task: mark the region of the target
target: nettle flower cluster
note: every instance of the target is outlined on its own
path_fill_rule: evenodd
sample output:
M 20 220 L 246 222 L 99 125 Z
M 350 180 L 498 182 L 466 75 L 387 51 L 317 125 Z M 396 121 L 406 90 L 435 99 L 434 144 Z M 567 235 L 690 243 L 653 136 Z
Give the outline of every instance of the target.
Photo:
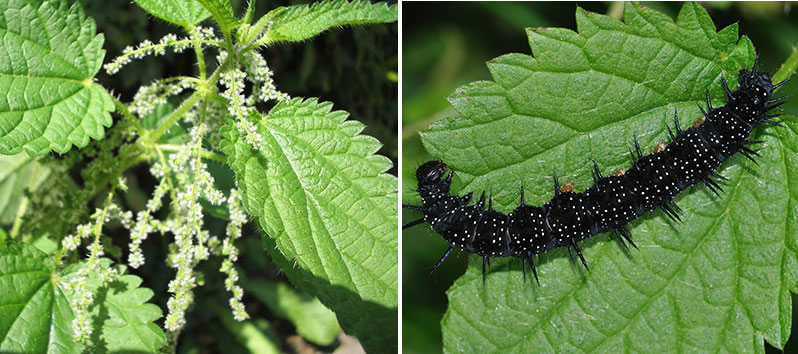
M 204 71 L 199 77 L 169 77 L 140 88 L 127 108 L 134 120 L 139 120 L 170 100 L 178 100 L 178 95 L 191 91 L 200 97 L 194 100 L 185 99 L 182 105 L 191 104 L 177 120 L 164 124 L 180 124 L 188 129 L 186 141 L 180 146 L 161 144 L 157 141 L 147 141 L 147 132 L 139 128 L 137 143 L 145 147 L 150 155 L 150 173 L 159 181 L 144 209 L 136 212 L 121 209 L 114 201 L 116 190 L 126 190 L 123 178 L 111 185 L 104 206 L 90 216 L 88 223 L 80 225 L 62 241 L 62 249 L 75 252 L 85 239 L 89 243 L 87 265 L 63 285 L 72 292 L 72 308 L 76 315 L 72 325 L 75 340 L 87 343 L 91 333 L 91 321 L 88 311 L 94 299 L 88 285 L 89 274 L 98 274 L 102 281 L 111 281 L 117 274 L 113 267 L 101 267 L 99 259 L 104 253 L 101 238 L 103 224 L 116 219 L 130 234 L 127 266 L 139 269 L 146 261 L 141 243 L 150 235 L 157 234 L 175 239 L 170 248 L 166 263 L 177 271 L 167 289 L 172 294 L 167 303 L 168 310 L 164 326 L 174 339 L 185 324 L 185 313 L 194 301 L 193 290 L 197 285 L 196 266 L 214 254 L 224 258 L 220 270 L 226 275 L 225 288 L 232 293 L 229 303 L 235 319 L 244 321 L 248 315 L 241 301 L 243 290 L 238 284 L 239 277 L 234 265 L 240 253 L 233 242 L 242 235 L 242 228 L 248 217 L 243 211 L 241 194 L 236 187 L 226 192 L 217 189 L 205 162 L 209 155 L 218 155 L 221 126 L 230 115 L 234 118 L 235 125 L 251 145 L 263 151 L 263 140 L 251 118 L 255 112 L 254 105 L 259 102 L 287 100 L 289 96 L 277 90 L 265 59 L 255 50 L 240 52 L 242 48 L 228 48 L 210 28 L 197 27 L 190 30 L 186 39 L 169 34 L 155 44 L 147 40 L 135 47 L 126 48 L 123 54 L 104 66 L 108 74 L 115 74 L 132 60 L 151 55 L 163 55 L 169 49 L 178 54 L 190 48 L 197 52 L 198 61 L 203 61 L 203 49 L 214 48 L 218 49 L 215 72 L 206 79 Z M 204 228 L 201 198 L 216 206 L 226 204 L 230 219 L 224 235 L 213 235 Z M 167 217 L 160 219 L 155 214 L 164 209 L 168 210 Z

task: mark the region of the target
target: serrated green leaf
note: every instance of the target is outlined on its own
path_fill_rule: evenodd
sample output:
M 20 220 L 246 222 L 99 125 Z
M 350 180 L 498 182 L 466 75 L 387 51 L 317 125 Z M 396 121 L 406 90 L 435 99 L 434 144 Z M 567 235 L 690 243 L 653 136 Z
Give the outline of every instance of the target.
M 229 0 L 195 0 L 211 13 L 220 26 L 223 32 L 228 33 L 240 25 L 241 21 L 234 14 Z
M 591 273 L 572 266 L 566 250 L 558 249 L 535 258 L 541 285 L 523 281 L 518 259 L 495 260 L 483 287 L 480 257 L 471 256 L 467 272 L 448 291 L 449 307 L 442 324 L 446 352 L 661 352 L 690 351 L 764 352 L 763 340 L 782 348 L 791 330 L 791 294 L 798 280 L 794 213 L 798 196 L 795 155 L 798 150 L 798 125 L 792 117 L 783 118 L 787 128 L 759 127 L 751 139 L 764 141 L 758 166 L 736 156 L 723 164 L 719 172 L 730 179 L 722 185 L 726 193 L 717 198 L 704 187 L 692 187 L 677 197 L 684 222 L 676 225 L 659 212 L 649 213 L 629 225 L 639 249 L 626 251 L 605 234 L 586 240 L 581 246 Z M 533 55 L 507 54 L 487 63 L 494 81 L 475 82 L 458 89 L 449 99 L 461 116 L 436 123 L 421 135 L 427 149 L 454 169 L 461 186 L 452 188 L 457 194 L 490 192 L 496 209 L 507 213 L 518 205 L 522 184 L 528 204 L 541 205 L 552 197 L 552 171 L 556 171 L 560 182 L 573 182 L 578 192 L 592 186 L 590 159 L 596 159 L 604 175 L 631 167 L 628 150 L 636 136 L 647 153 L 658 143 L 670 141 L 665 130 L 677 109 L 684 128 L 701 116 L 696 104 L 704 106 L 707 89 L 715 106 L 724 104 L 721 74 L 734 86 L 739 69 L 751 67 L 755 58 L 753 46 L 746 36 L 738 39 L 737 26 L 730 26 L 718 33 L 707 12 L 696 3 L 685 3 L 675 23 L 666 15 L 634 3 L 626 3 L 623 22 L 579 9 L 575 12 L 578 32 L 557 28 L 527 30 Z
M 236 129 L 229 125 L 223 129 L 223 150 L 236 176 L 247 210 L 267 233 L 267 248 L 292 281 L 319 299 L 336 313 L 342 327 L 359 338 L 367 351 L 382 352 L 395 350 L 397 342 L 397 286 L 398 280 L 396 178 L 383 173 L 392 166 L 387 158 L 374 154 L 381 145 L 376 139 L 359 134 L 364 127 L 360 122 L 346 120 L 348 113 L 341 111 L 331 111 L 332 103 L 318 103 L 316 99 L 294 99 L 276 105 L 267 116 L 258 117 L 257 131 L 263 138 L 263 154 L 249 146 Z
M 245 290 L 256 297 L 279 316 L 289 319 L 295 326 L 298 334 L 312 342 L 324 346 L 332 345 L 337 335 L 339 326 L 335 314 L 323 305 L 318 299 L 296 290 L 283 283 L 278 283 L 263 281 L 249 281 L 244 283 Z
M 298 5 L 276 8 L 265 15 L 258 23 L 270 23 L 268 30 L 265 35 L 266 42 L 285 41 L 301 41 L 312 37 L 324 31 L 334 27 L 349 25 L 356 25 L 372 23 L 393 22 L 397 20 L 398 12 L 396 4 L 388 6 L 385 2 L 372 4 L 368 1 L 358 0 L 350 2 L 346 0 L 326 0 L 309 5 Z
M 162 317 L 162 311 L 157 305 L 146 303 L 154 296 L 153 291 L 147 288 L 141 287 L 142 279 L 136 275 L 125 274 L 126 266 L 116 266 L 119 273 L 116 279 L 103 287 L 98 275 L 93 273 L 88 278 L 89 289 L 95 296 L 94 305 L 88 309 L 92 317 L 93 333 L 100 334 L 92 337 L 93 345 L 92 352 L 97 353 L 158 353 L 160 348 L 166 345 L 166 338 L 162 329 L 153 322 Z M 75 275 L 79 268 L 85 266 L 85 261 L 66 268 L 62 273 L 63 281 L 68 281 Z M 113 267 L 111 260 L 103 258 L 99 260 L 104 268 Z M 67 293 L 67 298 L 72 302 L 71 294 Z
M 28 244 L 10 244 L 6 250 L 0 251 L 0 297 L 0 352 L 51 353 L 70 353 L 81 352 L 80 345 L 72 340 L 71 320 L 75 317 L 70 307 L 71 295 L 64 292 L 58 284 L 59 276 L 46 254 Z M 166 343 L 162 330 L 152 322 L 161 317 L 161 311 L 157 306 L 145 303 L 153 295 L 151 290 L 139 287 L 141 278 L 131 275 L 121 275 L 107 287 L 99 288 L 99 279 L 95 273 L 89 279 L 89 290 L 95 295 L 95 305 L 89 309 L 93 319 L 93 352 L 132 352 L 155 353 Z M 69 267 L 60 274 L 68 280 L 82 264 Z M 110 266 L 110 260 L 102 260 L 105 266 Z
M 51 277 L 55 267 L 46 255 L 34 247 L 26 244 L 20 245 L 11 243 L 5 250 L 0 251 L 0 289 L 4 289 L 0 294 L 0 352 L 11 353 L 80 352 L 80 346 L 72 340 L 71 322 L 74 317 L 67 301 L 60 289 L 52 283 Z
M 3 39 L 3 44 L 0 48 L 0 91 L 5 93 L 5 99 L 0 101 L 0 154 L 15 154 L 23 150 L 32 155 L 38 155 L 53 151 L 64 154 L 73 145 L 84 148 L 91 138 L 100 140 L 104 135 L 104 129 L 113 123 L 109 113 L 115 109 L 107 91 L 91 80 L 98 71 L 106 52 L 102 48 L 103 36 L 95 33 L 95 22 L 85 16 L 79 2 L 68 7 L 66 0 L 51 1 L 33 0 L 8 0 L 0 3 L 0 35 Z
M 186 27 L 195 25 L 202 21 L 211 15 L 199 2 L 192 0 L 134 0 L 135 3 L 150 14 L 165 21 L 178 25 Z
M 14 155 L 0 155 L 0 224 L 11 224 L 16 218 L 20 204 L 25 197 L 25 190 L 36 191 L 47 178 L 50 174 L 50 169 L 37 163 L 34 157 L 29 156 L 25 153 L 21 153 Z

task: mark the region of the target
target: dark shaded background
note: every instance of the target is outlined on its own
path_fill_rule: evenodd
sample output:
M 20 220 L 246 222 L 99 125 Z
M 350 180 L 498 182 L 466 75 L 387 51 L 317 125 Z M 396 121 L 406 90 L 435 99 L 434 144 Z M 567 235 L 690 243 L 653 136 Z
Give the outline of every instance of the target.
M 421 2 L 404 2 L 402 6 L 403 35 L 402 44 L 403 72 L 402 155 L 403 199 L 416 198 L 414 172 L 417 166 L 432 158 L 424 150 L 417 133 L 433 122 L 456 114 L 445 99 L 457 87 L 473 81 L 491 79 L 485 61 L 510 52 L 531 53 L 523 27 L 563 27 L 576 30 L 575 3 L 517 2 L 463 2 L 459 3 Z M 403 347 L 405 353 L 433 353 L 442 352 L 441 323 L 447 304 L 446 291 L 465 270 L 467 258 L 465 253 L 455 251 L 432 276 L 427 273 L 447 248 L 445 242 L 428 228 L 419 226 L 404 231 L 402 235 L 403 319 Z M 742 3 L 717 2 L 701 4 L 708 10 L 718 29 L 739 21 L 739 33 L 750 37 L 761 57 L 761 69 L 775 71 L 798 43 L 798 13 L 791 11 L 788 3 Z M 583 2 L 578 5 L 590 12 L 622 15 L 622 2 Z M 644 5 L 661 11 L 675 18 L 683 3 L 648 2 Z M 784 352 L 798 352 L 797 334 L 793 333 L 792 340 L 788 342 Z M 798 94 L 798 84 L 793 82 L 783 88 L 779 94 Z M 798 113 L 798 100 L 792 99 L 783 107 L 786 112 Z M 417 213 L 403 217 L 405 223 L 414 220 Z M 768 352 L 779 352 L 767 344 Z
M 350 117 L 367 125 L 363 133 L 373 136 L 385 145 L 378 153 L 388 157 L 397 165 L 398 86 L 395 78 L 398 69 L 398 24 L 392 23 L 334 29 L 302 43 L 280 43 L 260 50 L 273 72 L 276 86 L 293 97 L 315 97 L 335 103 L 332 109 L 350 111 Z M 227 309 L 230 295 L 223 287 L 224 275 L 218 271 L 221 263 L 217 256 L 197 267 L 205 276 L 195 290 L 197 302 L 187 314 L 187 324 L 181 335 L 177 352 L 194 353 L 243 353 L 247 352 L 225 328 L 208 305 L 210 301 Z M 126 46 L 134 46 L 146 39 L 156 42 L 168 33 L 186 36 L 180 28 L 153 17 L 129 0 L 79 0 L 87 15 L 97 22 L 97 32 L 105 35 L 106 63 L 119 55 Z M 102 71 L 97 75 L 98 82 L 124 102 L 130 102 L 139 86 L 148 84 L 157 79 L 179 75 L 196 76 L 195 55 L 191 49 L 176 55 L 167 50 L 168 55 L 135 60 L 112 77 Z M 130 272 L 143 278 L 143 286 L 153 289 L 155 296 L 151 301 L 166 311 L 168 282 L 175 277 L 175 271 L 164 264 L 167 248 L 173 239 L 172 235 L 151 234 L 142 246 L 147 260 L 144 266 Z M 242 277 L 280 282 L 288 281 L 265 253 L 258 226 L 249 223 L 237 245 L 241 252 L 237 265 Z M 284 352 L 301 352 L 305 350 L 335 351 L 341 343 L 322 348 L 302 342 L 291 322 L 281 319 L 245 291 L 244 302 L 252 318 L 265 318 L 278 335 Z M 157 181 L 148 173 L 148 164 L 143 164 L 125 173 L 130 190 L 120 202 L 124 208 L 135 211 L 142 210 Z M 106 231 L 114 245 L 106 244 L 109 255 L 122 263 L 126 263 L 129 232 L 109 227 Z M 209 162 L 209 169 L 221 190 L 228 191 L 233 185 L 232 172 L 224 165 Z M 279 6 L 305 4 L 313 1 L 257 0 L 255 20 L 268 11 Z M 223 235 L 226 221 L 215 218 L 206 211 L 205 224 L 213 235 Z M 247 3 L 242 0 L 231 0 L 237 15 L 242 15 Z M 206 63 L 215 62 L 216 51 L 206 50 Z M 157 214 L 161 220 L 167 215 L 163 209 Z M 210 26 L 211 20 L 206 20 L 201 25 Z M 389 173 L 397 174 L 396 166 Z M 169 206 L 168 196 L 163 205 Z

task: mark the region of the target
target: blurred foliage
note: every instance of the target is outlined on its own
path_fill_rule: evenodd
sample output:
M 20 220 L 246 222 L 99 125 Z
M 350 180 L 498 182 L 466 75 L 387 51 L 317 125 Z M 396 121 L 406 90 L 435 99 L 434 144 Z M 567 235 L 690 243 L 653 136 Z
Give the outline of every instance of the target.
M 398 28 L 396 23 L 331 31 L 299 44 L 284 43 L 261 49 L 270 67 L 275 73 L 276 87 L 292 96 L 315 97 L 335 103 L 334 109 L 350 111 L 351 117 L 367 125 L 364 133 L 373 136 L 384 144 L 379 153 L 389 157 L 397 166 L 398 148 L 396 134 L 398 85 L 395 77 L 398 70 Z M 195 291 L 196 299 L 206 299 L 198 305 L 209 311 L 190 311 L 177 351 L 183 353 L 205 353 L 209 352 L 248 353 L 259 342 L 272 341 L 271 352 L 332 351 L 352 348 L 353 341 L 339 336 L 330 343 L 326 333 L 324 343 L 316 344 L 298 334 L 296 317 L 284 313 L 312 313 L 320 311 L 318 301 L 301 292 L 282 290 L 273 295 L 287 294 L 286 298 L 271 303 L 245 291 L 244 303 L 253 320 L 238 323 L 231 320 L 229 308 L 217 312 L 213 304 L 226 304 L 230 295 L 223 289 L 224 275 L 219 272 L 220 260 L 212 258 L 198 267 L 197 272 L 206 276 Z M 182 34 L 182 29 L 151 16 L 130 0 L 80 1 L 86 13 L 97 22 L 97 32 L 105 35 L 106 62 L 119 55 L 126 46 L 133 46 L 147 39 L 156 41 L 169 33 Z M 196 70 L 194 52 L 179 53 L 133 61 L 118 74 L 112 77 L 102 71 L 96 76 L 101 85 L 125 102 L 130 101 L 139 86 L 146 85 L 159 78 L 177 75 L 192 75 Z M 241 251 L 237 267 L 252 283 L 267 283 L 282 288 L 296 289 L 266 255 L 258 228 L 254 224 L 246 226 L 238 247 Z M 164 308 L 168 299 L 167 284 L 174 276 L 174 270 L 161 262 L 148 261 L 140 268 L 130 272 L 144 278 L 143 285 L 157 293 L 152 302 Z M 149 196 L 142 191 L 152 190 L 156 181 L 143 166 L 126 173 L 130 191 L 124 195 L 123 208 L 141 211 Z M 141 245 L 148 260 L 165 259 L 169 239 L 152 235 Z M 233 186 L 233 173 L 228 167 L 209 161 L 209 169 L 220 189 L 227 190 Z M 297 5 L 314 1 L 257 0 L 255 19 L 278 6 Z M 207 213 L 205 222 L 212 234 L 224 234 L 226 212 L 216 213 Z M 121 227 L 111 234 L 106 247 L 110 249 L 112 244 L 126 248 L 130 237 Z M 246 7 L 246 0 L 230 0 L 237 15 L 241 15 Z M 185 131 L 178 127 L 169 133 L 177 143 L 185 137 Z M 331 311 L 324 317 L 328 332 Z M 0 229 L 0 243 L 6 234 Z M 205 61 L 216 59 L 208 56 Z
M 531 54 L 523 27 L 562 27 L 576 30 L 574 15 L 577 5 L 573 3 L 505 2 L 472 2 L 455 4 L 434 2 L 406 2 L 402 6 L 403 36 L 403 72 L 402 155 L 403 203 L 417 204 L 415 168 L 432 157 L 425 152 L 417 133 L 436 120 L 453 116 L 454 112 L 446 99 L 457 87 L 473 81 L 491 79 L 484 62 L 510 52 Z M 403 319 L 403 348 L 405 353 L 434 353 L 443 351 L 440 324 L 447 307 L 446 291 L 466 269 L 466 253 L 456 252 L 431 276 L 428 272 L 446 249 L 446 243 L 427 227 L 418 226 L 404 231 L 402 235 Z M 761 67 L 774 72 L 798 43 L 798 13 L 791 11 L 791 3 L 703 2 L 718 29 L 739 21 L 741 34 L 750 37 L 761 57 Z M 586 10 L 620 17 L 622 2 L 586 2 L 578 4 Z M 648 2 L 644 4 L 674 17 L 683 4 Z M 798 96 L 798 84 L 792 83 L 785 86 L 781 94 Z M 784 111 L 798 113 L 798 100 L 792 99 L 785 104 Z M 790 340 L 784 352 L 792 352 L 798 348 L 797 340 Z M 404 224 L 413 220 L 409 217 L 403 217 Z M 778 352 L 768 346 L 768 352 Z

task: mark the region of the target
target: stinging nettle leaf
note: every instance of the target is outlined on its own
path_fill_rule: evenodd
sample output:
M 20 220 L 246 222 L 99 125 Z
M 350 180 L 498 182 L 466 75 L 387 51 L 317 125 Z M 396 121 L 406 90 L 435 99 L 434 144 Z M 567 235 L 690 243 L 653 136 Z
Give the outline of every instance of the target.
M 266 42 L 287 41 L 301 41 L 312 37 L 334 27 L 374 23 L 391 22 L 397 21 L 398 14 L 397 5 L 388 5 L 384 3 L 378 3 L 372 4 L 368 1 L 362 0 L 349 1 L 345 0 L 326 0 L 309 5 L 297 5 L 277 8 L 271 11 L 258 21 L 258 23 L 270 23 L 265 36 Z
M 37 190 L 45 181 L 50 174 L 50 168 L 39 164 L 34 157 L 28 156 L 25 152 L 14 155 L 0 155 L 0 225 L 13 223 L 18 213 L 19 208 L 25 198 L 25 191 L 28 190 L 32 192 Z
M 237 27 L 241 24 L 241 20 L 235 17 L 229 0 L 195 0 L 211 13 L 220 26 L 223 32 L 229 32 Z
M 0 3 L 0 35 L 3 39 L 3 44 L 0 48 L 0 90 L 6 93 L 0 104 L 0 154 L 15 154 L 23 150 L 32 155 L 38 155 L 53 151 L 64 154 L 73 145 L 84 148 L 91 138 L 100 140 L 104 135 L 104 128 L 112 124 L 110 113 L 115 109 L 108 92 L 91 80 L 98 71 L 105 53 L 102 48 L 103 36 L 95 33 L 95 22 L 85 16 L 78 2 L 69 7 L 66 1 L 10 0 Z
M 186 27 L 195 25 L 202 21 L 211 15 L 200 3 L 194 0 L 134 0 L 135 3 L 152 15 L 165 21 L 178 25 Z
M 93 333 L 99 333 L 99 339 L 92 338 L 94 346 L 91 350 L 96 353 L 159 353 L 159 349 L 166 345 L 166 338 L 162 329 L 154 322 L 162 317 L 162 310 L 155 304 L 147 303 L 154 295 L 153 291 L 147 288 L 141 287 L 142 279 L 136 275 L 125 274 L 126 267 L 113 265 L 109 259 L 100 258 L 101 266 L 105 268 L 114 266 L 118 270 L 119 275 L 112 281 L 101 287 L 101 280 L 97 274 L 90 274 L 88 281 L 89 290 L 94 294 L 94 305 L 88 309 L 92 319 Z M 63 283 L 74 279 L 78 270 L 87 265 L 84 261 L 67 267 L 62 273 Z M 73 301 L 72 294 L 67 292 L 67 299 Z
M 0 286 L 3 290 L 0 294 L 0 352 L 39 353 L 50 351 L 55 352 L 80 352 L 80 346 L 72 340 L 71 322 L 74 316 L 65 297 L 59 288 L 52 284 L 51 275 L 54 271 L 54 266 L 44 253 L 30 245 L 9 244 L 5 250 L 0 251 Z
M 730 179 L 722 185 L 726 193 L 717 197 L 703 187 L 690 188 L 677 197 L 684 222 L 676 225 L 658 212 L 649 213 L 632 223 L 630 229 L 639 249 L 627 251 L 603 234 L 580 244 L 591 273 L 572 265 L 565 249 L 551 251 L 535 258 L 541 285 L 522 281 L 520 260 L 495 259 L 483 287 L 480 257 L 470 256 L 468 270 L 448 291 L 449 307 L 442 323 L 445 352 L 558 352 L 562 351 L 611 352 L 641 351 L 650 352 L 695 351 L 763 352 L 764 340 L 782 349 L 791 330 L 791 291 L 796 291 L 796 250 L 796 221 L 788 211 L 795 210 L 798 191 L 787 182 L 798 170 L 790 157 L 798 153 L 798 123 L 786 115 L 780 122 L 788 128 L 761 127 L 753 132 L 752 140 L 764 140 L 758 166 L 736 156 L 723 164 L 718 172 Z M 604 175 L 631 167 L 628 150 L 636 136 L 647 154 L 660 142 L 669 142 L 665 125 L 673 125 L 673 111 L 678 111 L 682 127 L 690 126 L 701 115 L 696 104 L 705 105 L 705 90 L 709 90 L 714 107 L 724 105 L 721 74 L 736 88 L 737 71 L 753 65 L 755 54 L 749 38 L 738 36 L 736 23 L 718 32 L 707 12 L 696 3 L 685 3 L 675 22 L 666 15 L 632 2 L 625 5 L 623 21 L 576 9 L 577 32 L 560 28 L 527 29 L 532 55 L 508 54 L 487 62 L 493 81 L 474 82 L 458 89 L 448 98 L 460 116 L 435 123 L 421 135 L 428 152 L 452 166 L 460 183 L 452 189 L 456 194 L 492 192 L 494 208 L 507 213 L 518 205 L 522 183 L 528 204 L 541 205 L 551 198 L 552 169 L 562 182 L 573 182 L 578 192 L 592 186 L 590 159 L 596 159 Z
M 383 173 L 393 165 L 387 158 L 374 154 L 381 145 L 375 138 L 359 134 L 365 126 L 357 121 L 346 120 L 348 113 L 341 111 L 331 111 L 332 103 L 320 103 L 314 99 L 279 102 L 265 117 L 256 116 L 258 133 L 262 136 L 263 153 L 250 146 L 230 123 L 223 130 L 223 150 L 235 174 L 247 211 L 255 217 L 268 236 L 264 237 L 267 249 L 293 282 L 315 296 L 336 313 L 344 330 L 357 336 L 368 352 L 387 352 L 396 350 L 397 336 L 397 290 L 398 282 L 396 177 Z
M 68 267 L 62 272 L 57 273 L 53 264 L 45 253 L 28 244 L 11 244 L 4 250 L 0 250 L 0 303 L 0 353 L 81 353 L 81 345 L 73 341 L 71 324 L 74 316 L 69 304 L 75 299 L 58 284 L 59 276 L 68 281 L 85 262 Z M 164 332 L 153 322 L 162 316 L 161 311 L 156 305 L 146 303 L 153 295 L 151 290 L 139 287 L 141 281 L 139 277 L 121 274 L 107 286 L 99 289 L 99 277 L 93 273 L 89 278 L 89 291 L 93 293 L 95 304 L 90 309 L 92 320 L 92 332 L 98 337 L 91 352 L 124 352 L 155 353 L 166 344 Z M 102 258 L 103 266 L 110 267 L 111 261 Z

